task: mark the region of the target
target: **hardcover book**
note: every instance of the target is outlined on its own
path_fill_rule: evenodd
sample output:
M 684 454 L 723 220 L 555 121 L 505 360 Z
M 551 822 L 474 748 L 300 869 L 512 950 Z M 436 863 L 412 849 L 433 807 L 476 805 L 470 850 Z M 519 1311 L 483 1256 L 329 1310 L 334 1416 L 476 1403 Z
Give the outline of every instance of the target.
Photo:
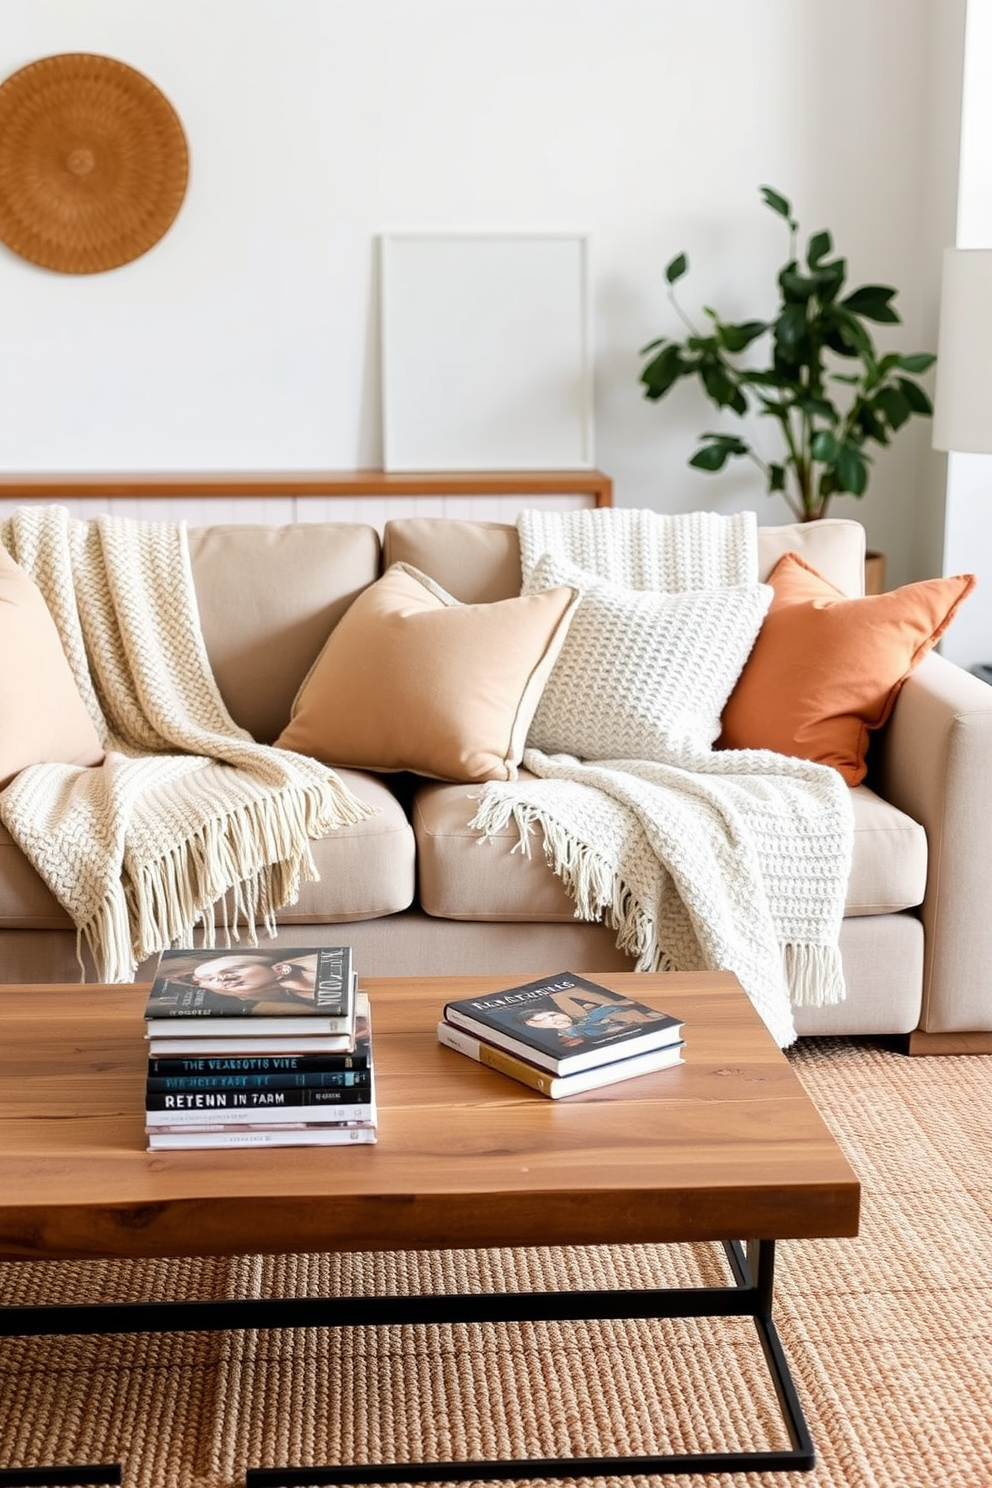
M 350 946 L 313 948 L 295 948 L 282 951 L 214 949 L 207 950 L 171 949 L 161 952 L 145 1012 L 148 1037 L 180 1037 L 189 1032 L 200 1039 L 260 1033 L 295 1035 L 353 1035 L 355 1010 L 355 979 Z
M 297 1025 L 304 1025 L 299 1036 L 271 1033 L 265 1020 L 256 1021 L 253 1035 L 226 1036 L 226 1028 L 212 1029 L 210 1037 L 198 1038 L 185 1029 L 182 1037 L 152 1037 L 149 1046 L 149 1072 L 165 1067 L 176 1068 L 180 1062 L 199 1063 L 197 1056 L 217 1065 L 241 1066 L 248 1060 L 256 1062 L 266 1060 L 273 1067 L 277 1061 L 295 1061 L 297 1068 L 309 1066 L 311 1060 L 320 1059 L 322 1068 L 328 1068 L 328 1060 L 336 1058 L 333 1068 L 371 1068 L 371 1058 L 368 1034 L 368 996 L 362 992 L 355 992 L 355 1026 L 352 1034 L 308 1034 L 310 1024 L 305 1020 L 297 1020 Z
M 207 1054 L 181 1054 L 150 1057 L 148 1067 L 149 1076 L 180 1078 L 188 1076 L 270 1075 L 274 1076 L 307 1075 L 318 1072 L 359 1074 L 368 1070 L 371 1057 L 370 1046 L 361 1013 L 356 1019 L 356 1031 L 353 1049 L 343 1053 L 288 1053 L 254 1052 L 242 1055 L 228 1054 L 211 1047 Z M 357 1006 L 361 1006 L 363 994 L 359 992 Z M 256 1040 L 252 1045 L 253 1050 L 258 1049 Z
M 254 1035 L 242 1034 L 231 1038 L 222 1033 L 211 1037 L 197 1037 L 185 1034 L 180 1037 L 152 1037 L 149 1046 L 149 1054 L 156 1058 L 171 1058 L 183 1055 L 205 1055 L 214 1053 L 232 1056 L 249 1055 L 263 1049 L 270 1055 L 309 1055 L 319 1053 L 345 1053 L 352 1047 L 352 1036 L 343 1034 L 325 1035 L 277 1035 L 267 1033 L 264 1022 L 258 1021 Z
M 553 1099 L 563 1098 L 625 1081 L 659 1070 L 668 1068 L 682 1061 L 683 1042 L 679 1041 L 569 1075 L 559 1076 L 442 1020 L 437 1027 L 437 1036 L 440 1043 Z
M 338 1088 L 350 1089 L 367 1088 L 370 1082 L 370 1070 L 359 1070 L 322 1071 L 289 1073 L 248 1073 L 212 1074 L 192 1073 L 162 1076 L 149 1074 L 146 1081 L 146 1089 L 150 1093 L 203 1090 L 238 1090 Z
M 555 1074 L 573 1074 L 681 1041 L 683 1023 L 674 1017 L 575 974 L 565 971 L 495 993 L 448 1002 L 443 1009 L 444 1020 Z
M 224 1129 L 194 1129 L 178 1131 L 153 1131 L 148 1134 L 147 1147 L 148 1151 L 273 1146 L 283 1147 L 294 1146 L 373 1144 L 377 1141 L 376 1125 L 369 1123 L 344 1123 L 336 1126 L 268 1128 L 247 1126 Z
M 330 1095 L 329 1091 L 209 1092 L 169 1093 L 147 1097 L 146 1130 L 162 1128 L 167 1130 L 198 1129 L 256 1124 L 261 1127 L 337 1125 L 350 1125 L 356 1122 L 376 1124 L 377 1114 L 373 1084 L 361 1093 L 362 1099 L 332 1102 L 310 1098 Z M 349 1097 L 360 1092 L 342 1092 Z

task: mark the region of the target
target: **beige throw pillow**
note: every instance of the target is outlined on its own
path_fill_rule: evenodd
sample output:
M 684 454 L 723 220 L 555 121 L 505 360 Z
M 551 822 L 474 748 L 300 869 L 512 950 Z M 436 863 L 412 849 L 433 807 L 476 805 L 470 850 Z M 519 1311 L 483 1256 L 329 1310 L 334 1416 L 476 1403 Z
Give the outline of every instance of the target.
M 100 763 L 104 756 L 98 735 L 78 691 L 53 620 L 40 591 L 4 548 L 0 548 L 0 790 L 19 772 L 31 764 L 54 763 L 88 766 Z
M 396 563 L 356 599 L 331 634 L 295 699 L 291 721 L 275 744 L 319 759 L 328 764 L 388 772 L 407 770 L 434 778 L 463 782 L 515 779 L 531 719 L 565 636 L 578 597 L 573 587 L 557 586 L 535 595 L 464 606 L 412 565 Z

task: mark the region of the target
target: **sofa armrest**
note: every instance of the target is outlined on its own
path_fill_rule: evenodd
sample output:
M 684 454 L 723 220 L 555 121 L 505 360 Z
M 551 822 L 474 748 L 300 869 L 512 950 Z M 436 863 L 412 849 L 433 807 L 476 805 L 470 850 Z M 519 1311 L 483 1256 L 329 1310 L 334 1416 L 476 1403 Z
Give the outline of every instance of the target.
M 989 895 L 992 872 L 992 687 L 936 654 L 930 654 L 904 684 L 890 720 L 877 742 L 876 783 L 881 795 L 923 825 L 928 839 L 927 889 L 920 912 L 925 934 L 924 984 L 920 1029 L 928 1033 L 992 1031 L 992 902 Z

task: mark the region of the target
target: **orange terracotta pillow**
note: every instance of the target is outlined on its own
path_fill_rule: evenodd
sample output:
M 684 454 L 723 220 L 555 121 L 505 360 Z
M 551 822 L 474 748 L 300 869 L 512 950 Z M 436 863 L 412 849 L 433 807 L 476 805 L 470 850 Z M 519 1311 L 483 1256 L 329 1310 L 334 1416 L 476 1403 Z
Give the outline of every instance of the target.
M 54 622 L 40 591 L 26 572 L 0 546 L 0 790 L 18 773 L 29 765 L 52 763 L 89 766 L 102 762 L 103 752 L 97 732 L 79 693 Z
M 938 640 L 977 581 L 969 574 L 917 582 L 880 595 L 849 599 L 793 551 L 783 555 L 767 579 L 775 594 L 754 647 L 723 713 L 718 749 L 767 749 L 833 766 L 852 787 L 864 780 L 869 732 L 882 726 L 889 716 L 902 683 Z
M 359 595 L 332 632 L 295 699 L 291 720 L 275 744 L 332 764 L 385 772 L 409 771 L 439 779 L 463 782 L 514 779 L 537 703 L 562 644 L 578 600 L 577 590 L 563 585 L 533 595 L 480 604 L 461 605 L 437 583 L 410 565 L 397 563 Z

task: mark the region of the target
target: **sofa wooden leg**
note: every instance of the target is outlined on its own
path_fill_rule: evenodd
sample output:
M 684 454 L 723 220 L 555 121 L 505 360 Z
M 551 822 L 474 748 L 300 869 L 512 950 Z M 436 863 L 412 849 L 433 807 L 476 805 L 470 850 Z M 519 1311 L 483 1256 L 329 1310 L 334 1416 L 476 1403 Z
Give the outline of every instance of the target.
M 977 1054 L 992 1054 L 992 1032 L 928 1032 L 916 1030 L 908 1035 L 907 1054 L 912 1055 Z

